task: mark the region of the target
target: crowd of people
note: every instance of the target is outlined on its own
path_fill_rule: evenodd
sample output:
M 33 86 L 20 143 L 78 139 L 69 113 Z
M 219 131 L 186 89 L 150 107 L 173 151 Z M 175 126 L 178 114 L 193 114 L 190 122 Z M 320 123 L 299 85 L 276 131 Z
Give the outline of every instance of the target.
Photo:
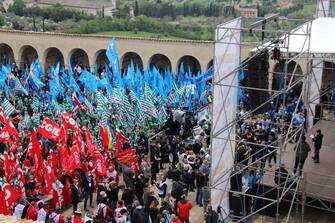
M 255 187 L 263 178 L 266 171 L 266 164 L 270 169 L 274 165 L 277 169 L 270 171 L 269 175 L 273 176 L 274 183 L 283 188 L 285 182 L 292 182 L 294 177 L 303 178 L 303 168 L 306 160 L 311 149 L 309 145 L 306 141 L 306 113 L 303 102 L 300 97 L 301 91 L 301 85 L 297 86 L 284 95 L 276 96 L 269 104 L 267 112 L 255 115 L 252 111 L 255 108 L 251 106 L 251 100 L 247 90 L 242 90 L 237 117 L 238 122 L 237 126 L 236 135 L 237 142 L 235 158 L 235 168 L 232 175 L 236 190 L 241 191 L 244 185 L 248 194 L 255 195 L 259 195 L 260 192 Z M 295 152 L 294 164 L 291 166 L 286 166 L 282 163 L 278 163 L 277 156 L 279 150 L 283 144 L 285 139 L 292 144 Z M 314 145 L 314 154 L 313 158 L 315 163 L 319 163 L 319 152 L 322 145 L 322 140 L 323 136 L 320 129 L 316 134 L 310 136 Z M 288 169 L 292 170 L 289 173 Z
M 141 113 L 146 119 L 133 118 L 130 125 L 128 116 L 121 120 L 123 113 L 114 108 L 121 105 L 113 101 L 105 100 L 108 96 L 108 89 L 98 86 L 96 92 L 89 94 L 85 85 L 81 85 L 79 80 L 82 73 L 88 69 L 77 64 L 71 71 L 52 68 L 40 77 L 40 85 L 28 65 L 23 72 L 13 63 L 4 84 L 1 86 L 0 95 L 0 213 L 43 222 L 104 222 L 131 223 L 190 222 L 190 212 L 193 202 L 188 199 L 189 194 L 196 190 L 195 203 L 205 209 L 209 203 L 209 190 L 208 186 L 210 161 L 209 133 L 211 125 L 207 110 L 211 102 L 211 92 L 209 82 L 205 90 L 206 105 L 202 98 L 195 100 L 194 95 L 187 106 L 181 106 L 179 102 L 172 105 L 167 100 L 163 101 L 164 112 L 159 112 L 159 100 L 151 101 L 157 109 L 157 116 Z M 121 104 L 129 103 L 135 113 L 137 100 L 135 100 L 131 89 L 127 87 Z M 55 74 L 62 80 L 58 81 L 65 91 L 53 97 Z M 100 79 L 105 75 L 106 67 L 100 67 L 96 74 Z M 72 205 L 73 216 L 64 216 L 64 210 Z M 182 120 L 176 113 L 177 109 L 182 115 Z M 199 117 L 203 110 L 208 115 Z M 196 127 L 198 131 L 197 135 L 191 130 Z M 78 209 L 82 201 L 84 210 Z M 62 83 L 64 75 L 68 83 Z M 77 84 L 79 88 L 79 93 L 74 89 Z M 159 92 L 152 97 L 160 97 Z M 176 95 L 170 94 L 175 100 Z M 166 117 L 159 116 L 166 113 Z

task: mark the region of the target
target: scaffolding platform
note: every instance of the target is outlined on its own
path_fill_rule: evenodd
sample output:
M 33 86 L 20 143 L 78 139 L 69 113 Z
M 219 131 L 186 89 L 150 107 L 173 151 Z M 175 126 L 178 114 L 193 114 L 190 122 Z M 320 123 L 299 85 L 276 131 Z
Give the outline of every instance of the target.
M 335 147 L 335 121 L 321 120 L 307 132 L 306 137 L 316 133 L 316 130 L 320 129 L 324 135 L 323 140 L 322 148 L 320 151 L 320 163 L 314 163 L 313 157 L 314 153 L 314 145 L 309 136 L 306 141 L 310 144 L 311 150 L 306 160 L 303 171 L 304 173 L 304 178 L 299 187 L 298 193 L 300 196 L 302 191 L 304 191 L 306 197 L 306 201 L 305 205 L 307 206 L 330 211 L 335 212 L 335 153 L 334 155 Z M 294 144 L 289 144 L 286 151 L 282 151 L 282 158 L 281 162 L 284 164 L 286 169 L 291 173 L 294 167 L 295 157 Z M 273 176 L 269 175 L 265 175 L 263 183 L 269 186 L 274 186 Z M 273 171 L 273 169 L 266 166 L 265 171 Z

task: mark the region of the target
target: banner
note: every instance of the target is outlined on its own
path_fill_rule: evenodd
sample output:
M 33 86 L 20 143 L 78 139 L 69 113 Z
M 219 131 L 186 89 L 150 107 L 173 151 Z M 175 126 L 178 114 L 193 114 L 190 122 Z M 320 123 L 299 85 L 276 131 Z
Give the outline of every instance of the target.
M 136 152 L 134 149 L 127 149 L 123 151 L 118 153 L 116 156 L 118 160 L 118 161 L 121 165 L 122 166 L 128 161 L 130 164 L 135 173 L 139 172 L 138 171 L 138 164 Z
M 239 70 L 240 60 L 241 18 L 237 18 L 229 22 L 219 25 L 216 30 L 214 68 L 213 86 L 214 88 L 212 136 L 211 173 L 210 185 L 211 189 L 211 206 L 216 210 L 218 206 L 222 207 L 224 220 L 229 215 L 230 211 L 229 204 L 230 176 L 234 161 L 235 144 L 230 141 L 235 139 L 235 130 L 233 122 L 236 116 L 236 111 L 238 103 L 238 89 L 240 68 Z
M 48 118 L 47 118 L 45 119 L 44 119 L 42 124 L 38 130 L 38 133 L 42 135 L 42 137 L 53 140 L 53 141 L 57 141 L 61 138 L 59 138 L 61 135 L 61 130 L 60 126 L 59 126 Z
M 98 152 L 95 156 L 95 160 L 96 168 L 97 173 L 101 176 L 105 176 L 106 174 L 106 165 L 102 155 L 99 153 Z

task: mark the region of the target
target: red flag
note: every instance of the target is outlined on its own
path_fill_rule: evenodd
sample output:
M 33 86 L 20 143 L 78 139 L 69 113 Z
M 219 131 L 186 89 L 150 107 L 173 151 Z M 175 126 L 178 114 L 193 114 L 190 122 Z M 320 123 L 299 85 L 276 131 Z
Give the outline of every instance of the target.
M 64 127 L 66 126 L 62 126 L 61 130 L 61 134 L 62 144 L 67 147 L 67 142 L 69 138 L 68 132 L 66 128 Z
M 7 152 L 6 152 L 3 154 L 4 158 L 4 168 L 6 179 L 7 182 L 11 182 L 11 169 L 12 163 L 10 158 Z
M 80 155 L 78 147 L 75 143 L 74 141 L 71 151 L 70 162 L 69 171 L 72 172 L 77 168 L 80 168 L 81 166 Z
M 4 123 L 6 119 L 6 117 L 3 111 L 2 107 L 0 107 L 0 122 Z
M 134 149 L 127 149 L 121 152 L 116 155 L 118 160 L 121 165 L 124 165 L 126 161 L 128 161 L 136 174 L 138 170 L 138 164 L 136 152 Z
M 65 146 L 61 147 L 60 145 L 58 148 L 60 156 L 60 164 L 63 170 L 64 169 L 65 171 L 69 171 L 70 162 L 70 158 L 67 147 Z
M 3 142 L 7 143 L 7 144 L 9 148 L 9 145 L 13 144 L 13 141 L 11 140 L 9 132 L 8 132 L 6 127 L 4 128 L 0 131 L 0 142 Z
M 75 130 L 74 133 L 74 139 L 81 154 L 85 156 L 86 155 L 85 151 L 85 147 L 84 147 L 82 135 L 80 130 Z
M 101 176 L 105 176 L 106 174 L 106 165 L 103 159 L 103 156 L 99 153 L 98 152 L 95 156 L 96 169 L 97 173 Z
M 99 126 L 100 132 L 100 134 L 102 142 L 103 148 L 107 148 L 109 144 L 109 141 L 107 133 L 105 129 L 102 125 Z
M 17 130 L 13 124 L 10 119 L 7 118 L 5 121 L 6 128 L 9 133 L 14 136 L 15 140 L 18 141 L 19 139 L 19 134 Z
M 61 129 L 58 125 L 48 118 L 44 119 L 42 124 L 38 130 L 38 134 L 39 132 L 44 138 L 51 139 L 54 141 L 58 141 L 61 134 Z
M 2 191 L 4 192 L 5 196 L 5 201 L 7 208 L 10 208 L 17 200 L 18 199 L 21 197 L 20 193 L 17 192 L 12 186 L 8 184 L 4 184 L 3 188 L 2 186 Z
M 21 168 L 20 167 L 17 169 L 18 179 L 18 192 L 22 195 L 20 196 L 25 197 L 25 177 L 23 172 Z
M 51 194 L 53 189 L 52 185 L 57 179 L 54 172 L 54 168 L 52 168 L 52 163 L 51 159 L 48 159 L 48 161 L 45 165 L 44 173 L 45 173 L 46 190 L 47 195 L 48 194 Z
M 127 141 L 129 141 L 129 139 L 124 136 L 119 130 L 116 130 L 116 143 L 117 153 L 121 151 L 122 149 L 122 142 Z
M 116 138 L 122 141 L 129 141 L 129 139 L 124 136 L 119 130 L 116 130 Z
M 63 115 L 63 118 L 62 116 L 64 123 L 64 125 L 66 129 L 70 128 L 74 130 L 80 131 L 80 130 L 76 122 L 72 117 L 71 115 L 65 112 Z
M 0 214 L 6 215 L 10 215 L 11 213 L 11 212 L 6 205 L 5 198 L 5 193 L 4 191 L 0 191 Z
M 34 164 L 34 165 L 37 170 L 43 167 L 43 163 L 42 152 L 41 144 L 38 140 L 35 130 L 32 130 L 31 135 L 31 141 L 28 147 L 28 151 L 27 155 L 33 158 Z
M 98 151 L 96 144 L 96 143 L 93 138 L 88 129 L 85 125 L 84 127 L 84 130 L 87 144 L 88 150 L 88 154 L 93 154 Z

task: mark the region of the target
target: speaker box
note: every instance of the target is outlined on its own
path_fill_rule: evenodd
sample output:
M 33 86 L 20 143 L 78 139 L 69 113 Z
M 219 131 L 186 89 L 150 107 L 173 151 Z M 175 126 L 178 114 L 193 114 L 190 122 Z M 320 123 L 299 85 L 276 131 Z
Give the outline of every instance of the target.
M 247 86 L 253 88 L 268 89 L 269 81 L 268 83 L 269 56 L 267 51 L 262 51 L 252 58 L 250 60 L 247 65 Z M 271 108 L 270 103 L 264 104 L 269 98 L 269 92 L 262 90 L 252 90 L 248 89 L 251 107 L 252 111 L 261 105 L 262 105 L 260 108 L 255 111 L 255 114 L 259 114 L 267 112 Z
M 243 196 L 245 195 L 236 194 L 232 192 L 229 192 L 229 199 L 230 211 L 230 215 L 236 218 L 241 218 L 245 215 L 243 215 L 244 207 L 245 207 L 246 211 L 249 209 L 250 205 L 250 200 L 246 195 L 244 200 Z M 246 215 L 247 215 L 247 211 L 245 214 Z M 245 205 L 244 204 L 245 201 Z

